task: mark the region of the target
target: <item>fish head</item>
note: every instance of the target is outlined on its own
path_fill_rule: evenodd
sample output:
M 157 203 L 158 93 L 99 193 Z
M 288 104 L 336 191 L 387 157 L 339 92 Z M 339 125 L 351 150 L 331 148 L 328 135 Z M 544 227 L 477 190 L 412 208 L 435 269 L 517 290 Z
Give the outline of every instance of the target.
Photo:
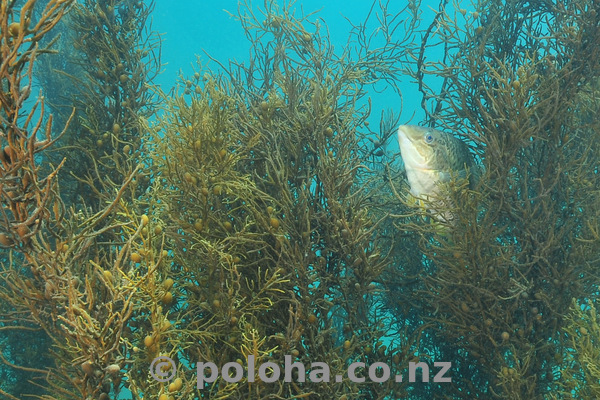
M 451 134 L 431 128 L 409 125 L 403 125 L 398 128 L 398 137 L 401 154 L 404 163 L 408 181 L 410 185 L 412 194 L 417 197 L 433 195 L 437 193 L 438 183 L 450 181 L 453 174 L 459 176 L 466 176 L 466 172 L 472 164 L 472 157 L 465 143 Z

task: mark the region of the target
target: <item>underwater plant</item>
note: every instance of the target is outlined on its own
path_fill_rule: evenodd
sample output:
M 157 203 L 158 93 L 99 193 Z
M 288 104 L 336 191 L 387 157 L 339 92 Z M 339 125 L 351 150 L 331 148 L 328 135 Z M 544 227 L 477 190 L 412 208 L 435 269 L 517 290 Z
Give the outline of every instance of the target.
M 386 264 L 386 250 L 378 241 L 378 220 L 369 209 L 380 207 L 361 186 L 380 177 L 363 164 L 372 158 L 372 149 L 364 144 L 368 133 L 365 122 L 371 111 L 365 98 L 369 86 L 380 81 L 397 79 L 399 61 L 407 57 L 399 43 L 383 40 L 380 47 L 371 47 L 363 28 L 356 27 L 343 54 L 334 53 L 325 26 L 293 13 L 290 4 L 280 8 L 272 1 L 262 10 L 242 1 L 237 15 L 251 43 L 251 61 L 246 64 L 232 62 L 215 71 L 200 67 L 193 76 L 181 80 L 179 92 L 165 100 L 164 115 L 157 124 L 148 123 L 150 135 L 147 141 L 156 183 L 149 200 L 164 223 L 165 240 L 173 257 L 172 269 L 160 279 L 172 279 L 173 304 L 169 304 L 169 319 L 176 321 L 167 334 L 150 334 L 148 351 L 154 355 L 160 351 L 182 363 L 194 361 L 223 363 L 236 360 L 245 366 L 248 355 L 254 355 L 257 363 L 269 361 L 283 366 L 285 354 L 307 365 L 314 361 L 329 362 L 332 375 L 342 373 L 352 361 L 385 362 L 399 369 L 406 356 L 402 349 L 413 337 L 399 335 L 393 345 L 383 344 L 385 315 L 378 310 L 380 294 L 377 281 Z M 209 398 L 380 398 L 403 391 L 403 383 L 354 385 L 350 382 L 298 382 L 253 383 L 246 377 L 233 384 L 220 378 L 201 392 Z M 184 385 L 176 393 L 185 398 L 194 396 L 193 370 L 179 375 Z M 157 381 L 139 390 L 145 393 L 168 394 Z M 130 379 L 139 383 L 147 373 L 140 364 L 140 374 Z M 380 18 L 393 19 L 383 9 Z
M 377 221 L 368 214 L 371 201 L 360 189 L 371 172 L 361 162 L 372 155 L 357 133 L 371 111 L 364 99 L 367 85 L 397 78 L 399 60 L 407 56 L 400 45 L 387 39 L 368 54 L 369 38 L 361 26 L 352 34 L 359 42 L 340 55 L 334 53 L 324 27 L 269 3 L 259 19 L 250 3 L 240 7 L 240 19 L 257 55 L 249 67 L 234 63 L 221 72 L 204 71 L 185 81 L 185 93 L 165 102 L 165 115 L 157 126 L 144 123 L 148 101 L 137 80 L 130 88 L 124 72 L 143 66 L 144 48 L 154 49 L 152 40 L 141 41 L 141 51 L 119 37 L 117 23 L 134 6 L 132 2 L 98 4 L 89 1 L 72 9 L 70 29 L 92 28 L 90 35 L 78 35 L 75 48 L 90 56 L 82 66 L 86 73 L 72 81 L 82 89 L 74 103 L 77 120 L 53 155 L 67 155 L 67 185 L 48 216 L 53 217 L 54 229 L 37 232 L 29 248 L 22 247 L 26 260 L 4 264 L 1 291 L 18 330 L 26 328 L 25 321 L 51 339 L 55 366 L 43 366 L 35 371 L 46 379 L 44 398 L 113 398 L 125 387 L 132 396 L 196 397 L 192 375 L 184 373 L 170 386 L 148 378 L 149 363 L 156 355 L 169 355 L 183 363 L 206 360 L 229 361 L 255 355 L 258 361 L 282 361 L 285 353 L 304 361 L 322 358 L 340 372 L 352 359 L 385 360 L 399 365 L 404 357 L 398 348 L 411 338 L 402 338 L 389 347 L 381 342 L 383 317 L 377 310 L 377 279 L 385 264 L 385 253 L 375 242 Z M 226 397 L 248 392 L 256 399 L 275 395 L 355 398 L 365 395 L 381 398 L 399 386 L 372 384 L 357 388 L 344 381 L 331 385 L 311 383 L 252 384 L 246 380 L 230 385 L 221 379 L 205 396 Z M 135 189 L 142 167 L 134 157 L 122 157 L 121 144 L 127 154 L 145 154 L 147 192 Z M 117 82 L 103 70 L 119 71 L 116 56 L 134 61 L 123 67 Z M 149 9 L 143 6 L 135 21 L 143 21 Z M 138 132 L 148 127 L 150 134 L 144 142 Z M 128 49 L 134 54 L 109 50 Z M 80 183 L 92 189 L 83 192 Z
M 587 304 L 581 305 L 577 301 L 573 301 L 570 313 L 566 315 L 567 325 L 563 328 L 565 344 L 565 354 L 557 354 L 562 362 L 560 372 L 562 378 L 558 384 L 563 387 L 558 393 L 564 397 L 593 398 L 600 396 L 600 349 L 600 328 L 598 324 L 599 313 L 591 299 Z
M 394 290 L 396 298 L 416 297 L 423 301 L 415 305 L 424 321 L 434 325 L 424 333 L 436 358 L 453 360 L 453 383 L 445 387 L 445 394 L 429 393 L 427 398 L 448 396 L 478 398 L 537 399 L 555 395 L 567 380 L 578 378 L 559 373 L 571 345 L 563 337 L 572 300 L 597 299 L 599 253 L 597 228 L 600 211 L 596 196 L 600 183 L 597 172 L 599 161 L 596 81 L 600 70 L 597 60 L 600 37 L 597 3 L 583 1 L 555 4 L 545 2 L 479 1 L 473 11 L 455 9 L 453 16 L 443 2 L 415 55 L 412 75 L 418 80 L 429 125 L 461 135 L 485 168 L 477 186 L 469 189 L 457 181 L 445 186 L 455 217 L 449 227 L 440 232 L 438 224 L 424 224 L 402 217 L 396 225 L 417 235 L 425 258 L 413 289 Z M 430 50 L 439 44 L 444 48 L 443 58 L 428 57 Z M 436 89 L 430 76 L 441 78 L 441 89 Z
M 122 0 L 101 1 L 89 0 L 75 6 L 66 19 L 71 33 L 70 38 L 75 51 L 70 62 L 82 72 L 68 76 L 78 89 L 69 102 L 77 111 L 77 122 L 58 145 L 56 157 L 63 157 L 66 153 L 70 154 L 65 169 L 71 175 L 64 192 L 71 191 L 71 202 L 93 206 L 96 210 L 104 201 L 110 201 L 114 189 L 137 167 L 141 150 L 141 136 L 138 119 L 152 116 L 156 112 L 154 93 L 150 84 L 160 71 L 160 36 L 151 29 L 150 16 L 154 7 L 154 2 Z M 141 172 L 130 188 L 134 197 L 144 191 L 149 178 Z M 93 191 L 95 196 L 81 195 Z
M 2 267 L 0 271 L 0 393 L 6 398 L 75 399 L 316 398 L 331 399 L 444 398 L 527 399 L 590 398 L 598 393 L 597 308 L 600 225 L 598 123 L 600 27 L 593 1 L 561 3 L 479 0 L 473 12 L 441 3 L 431 25 L 423 26 L 419 2 L 411 2 L 396 15 L 385 2 L 374 2 L 364 22 L 352 26 L 346 46 L 335 51 L 324 21 L 295 11 L 294 3 L 240 1 L 236 14 L 251 47 L 248 62 L 203 62 L 168 95 L 151 86 L 160 66 L 160 37 L 149 28 L 153 2 L 127 0 L 25 2 L 1 3 L 0 179 Z M 438 218 L 426 207 L 413 206 L 400 159 L 393 159 L 390 142 L 404 118 L 399 110 L 382 114 L 378 133 L 372 129 L 370 90 L 388 86 L 400 96 L 399 81 L 407 75 L 417 80 L 428 125 L 465 142 L 460 155 L 474 157 L 478 180 L 446 179 L 434 191 L 445 199 Z M 197 389 L 195 362 L 238 363 L 246 369 L 250 355 L 257 363 L 326 362 L 339 381 L 302 380 L 265 382 L 245 374 L 235 382 L 222 376 Z M 418 382 L 427 375 L 421 370 L 415 382 L 351 382 L 345 374 L 351 362 L 365 362 L 358 374 L 365 377 L 367 366 L 384 362 L 394 375 L 405 373 L 408 362 L 451 361 L 451 383 Z M 149 374 L 153 359 L 171 357 L 178 367 L 172 382 L 159 382 Z M 36 71 L 62 126 L 53 126 L 44 97 L 26 104 Z M 38 62 L 38 55 L 53 50 L 75 62 Z M 63 38 L 47 36 L 62 18 Z M 56 96 L 56 87 L 67 83 L 70 99 Z M 430 52 L 443 47 L 441 59 Z M 64 40 L 74 42 L 67 53 Z
M 105 85 L 95 85 L 89 73 L 83 81 L 71 76 L 71 84 L 86 88 L 85 95 L 79 96 L 71 113 L 62 119 L 68 125 L 53 133 L 52 116 L 46 118 L 44 97 L 40 97 L 26 119 L 22 117 L 30 91 L 35 62 L 39 54 L 53 51 L 51 46 L 60 40 L 57 36 L 40 49 L 41 39 L 70 10 L 72 19 L 85 13 L 85 8 L 70 1 L 51 1 L 44 7 L 35 1 L 3 3 L 2 116 L 4 149 L 2 187 L 4 225 L 2 246 L 10 248 L 3 256 L 0 291 L 3 315 L 2 330 L 9 332 L 4 340 L 3 357 L 11 392 L 0 389 L 9 398 L 25 394 L 58 398 L 107 398 L 109 392 L 117 396 L 122 387 L 120 369 L 127 363 L 125 330 L 134 310 L 135 294 L 144 276 L 125 279 L 125 274 L 135 262 L 129 254 L 147 224 L 149 219 L 131 211 L 133 203 L 125 201 L 129 188 L 135 194 L 140 168 L 133 159 L 103 152 L 88 159 L 89 152 L 72 152 L 86 147 L 87 137 L 81 134 L 82 125 L 105 112 L 103 120 L 117 118 L 131 125 L 123 129 L 120 140 L 140 140 L 132 136 L 139 117 L 150 107 L 147 88 L 140 83 L 151 79 L 151 74 L 120 81 L 119 90 L 111 94 L 114 100 L 121 100 L 119 109 L 96 94 Z M 145 4 L 122 2 L 117 10 L 109 32 L 99 29 L 107 36 L 118 38 L 104 47 L 107 53 L 121 49 L 120 57 L 137 73 L 146 73 L 144 60 L 155 50 L 152 35 L 144 36 L 143 29 L 149 10 Z M 101 184 L 89 185 L 87 190 L 74 189 L 70 183 L 92 182 L 101 177 Z M 53 71 L 45 70 L 44 89 L 54 92 L 58 87 L 50 87 Z M 57 175 L 60 166 L 65 173 L 59 176 L 65 186 L 59 189 Z M 125 110 L 123 96 L 135 103 Z M 30 337 L 33 343 L 14 340 L 18 337 Z M 53 110 L 60 110 L 61 104 L 52 103 Z M 20 15 L 21 22 L 14 22 L 14 15 Z M 96 44 L 104 39 L 95 34 Z M 92 71 L 95 64 L 91 63 L 86 66 Z M 36 385 L 25 385 L 27 379 Z M 92 107 L 98 112 L 91 116 Z
M 40 55 L 50 52 L 51 43 L 43 43 L 43 39 L 71 6 L 72 1 L 51 1 L 44 5 L 39 13 L 35 13 L 37 1 L 29 0 L 16 7 L 16 1 L 2 2 L 0 13 L 0 198 L 2 205 L 2 215 L 0 225 L 0 241 L 3 270 L 5 265 L 30 262 L 35 256 L 28 252 L 40 231 L 55 228 L 60 217 L 61 206 L 56 177 L 59 165 L 41 171 L 40 155 L 57 139 L 52 130 L 52 118 L 47 116 L 46 105 L 43 97 L 38 97 L 31 107 L 24 106 L 32 93 L 33 77 L 33 64 Z M 25 367 L 16 370 L 2 369 L 2 382 L 0 392 L 5 396 L 11 396 L 3 389 L 10 389 L 14 393 L 24 387 L 34 367 L 31 356 L 37 350 L 46 350 L 46 344 L 41 341 L 32 344 L 27 352 L 21 352 L 21 339 L 35 339 L 36 327 L 28 317 L 22 321 L 14 317 L 19 315 L 2 293 L 0 329 L 5 333 L 1 340 L 3 351 L 2 362 L 11 365 L 17 364 Z M 42 361 L 48 357 L 39 355 L 38 360 Z M 50 214 L 52 209 L 58 212 L 54 215 Z

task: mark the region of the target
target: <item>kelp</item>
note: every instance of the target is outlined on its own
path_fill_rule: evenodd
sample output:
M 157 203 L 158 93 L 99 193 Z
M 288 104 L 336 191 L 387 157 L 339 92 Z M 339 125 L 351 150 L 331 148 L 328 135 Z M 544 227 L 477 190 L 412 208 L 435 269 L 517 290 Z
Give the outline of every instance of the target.
M 150 8 L 139 2 L 91 3 L 76 6 L 71 15 L 70 29 L 92 31 L 76 37 L 74 48 L 82 53 L 81 76 L 65 75 L 81 88 L 73 104 L 78 117 L 52 157 L 66 155 L 69 173 L 57 215 L 64 216 L 51 239 L 43 240 L 48 231 L 38 232 L 25 265 L 33 274 L 19 274 L 20 263 L 9 262 L 4 266 L 2 294 L 19 319 L 42 329 L 51 341 L 56 367 L 42 366 L 35 372 L 47 374 L 46 398 L 110 398 L 126 387 L 135 398 L 176 394 L 181 397 L 197 397 L 192 373 L 180 368 L 179 384 L 169 386 L 148 378 L 149 362 L 156 356 L 167 355 L 183 364 L 199 361 L 242 360 L 253 354 L 257 361 L 282 361 L 286 353 L 304 362 L 315 359 L 330 361 L 334 372 L 341 373 L 352 360 L 386 361 L 399 367 L 406 356 L 399 348 L 411 338 L 398 338 L 391 347 L 382 343 L 384 315 L 377 310 L 378 287 L 376 280 L 384 268 L 386 254 L 376 242 L 378 220 L 369 215 L 369 206 L 377 207 L 359 186 L 368 182 L 372 171 L 361 162 L 373 154 L 360 130 L 369 115 L 366 87 L 381 80 L 396 81 L 400 70 L 398 61 L 407 54 L 386 35 L 382 47 L 366 52 L 372 38 L 358 25 L 344 54 L 334 53 L 324 26 L 294 15 L 290 4 L 281 9 L 268 2 L 261 17 L 250 4 L 241 5 L 239 18 L 252 44 L 254 53 L 250 65 L 232 64 L 218 73 L 203 69 L 182 83 L 185 90 L 171 99 L 163 98 L 166 114 L 157 125 L 148 121 L 152 114 L 142 80 L 148 78 L 143 60 L 156 48 L 151 35 L 134 46 L 128 40 L 143 30 L 126 22 L 127 11 L 138 10 L 136 22 L 143 24 Z M 246 379 L 232 385 L 221 380 L 206 390 L 205 396 L 299 397 L 318 396 L 345 398 L 383 397 L 400 386 L 369 384 L 359 390 L 344 381 L 333 384 L 305 383 L 252 384 Z M 384 12 L 381 19 L 392 23 L 392 17 Z
M 83 9 L 69 1 L 49 1 L 45 7 L 35 1 L 2 3 L 3 51 L 2 62 L 3 140 L 2 197 L 4 221 L 2 246 L 6 248 L 0 278 L 3 309 L 2 330 L 7 332 L 2 357 L 9 378 L 4 395 L 11 398 L 28 394 L 43 398 L 106 398 L 111 391 L 117 397 L 123 377 L 115 373 L 127 363 L 124 333 L 130 320 L 135 314 L 135 295 L 144 276 L 126 276 L 134 262 L 129 256 L 148 220 L 135 212 L 126 195 L 136 184 L 140 169 L 134 160 L 106 163 L 106 152 L 84 161 L 72 149 L 88 148 L 88 139 L 79 128 L 91 120 L 89 108 L 105 106 L 106 117 L 126 119 L 121 115 L 116 115 L 108 100 L 97 98 L 97 87 L 92 80 L 71 79 L 70 84 L 87 88 L 87 103 L 82 100 L 73 107 L 55 102 L 51 105 L 55 110 L 70 110 L 59 119 L 66 125 L 54 129 L 52 116 L 46 116 L 44 96 L 40 96 L 27 117 L 23 118 L 34 74 L 34 65 L 39 54 L 48 53 L 60 38 L 56 37 L 49 42 L 42 40 L 69 10 L 71 16 L 83 14 Z M 90 185 L 86 192 L 72 193 L 70 184 L 101 177 L 101 172 L 110 186 Z M 125 95 L 145 107 L 144 93 L 127 91 L 123 78 L 117 96 Z M 139 37 L 127 34 L 128 40 L 119 42 L 123 54 L 136 50 L 129 45 Z M 130 23 L 137 15 L 123 18 L 128 8 L 119 8 L 117 21 L 126 22 L 128 30 L 134 28 Z M 21 365 L 22 356 L 15 356 L 24 346 L 28 355 L 41 351 Z M 137 123 L 139 109 L 127 115 L 131 124 Z M 46 76 L 46 90 L 61 90 L 50 85 L 57 82 Z M 31 344 L 21 341 L 24 335 L 37 337 Z M 60 176 L 63 187 L 58 185 L 60 171 L 68 173 Z M 35 385 L 22 385 L 29 378 Z M 102 189 L 111 193 L 103 198 Z M 140 87 L 140 81 L 128 88 Z M 59 147 L 63 150 L 50 154 Z M 50 75 L 56 72 L 45 70 Z
M 231 63 L 214 72 L 200 65 L 193 76 L 181 79 L 179 92 L 165 101 L 164 117 L 156 124 L 148 122 L 155 185 L 152 196 L 162 218 L 174 262 L 170 276 L 178 303 L 170 308 L 170 318 L 178 320 L 172 335 L 152 336 L 151 346 L 158 346 L 173 359 L 205 362 L 235 360 L 245 366 L 248 355 L 255 355 L 257 363 L 270 361 L 283 366 L 286 354 L 309 367 L 312 361 L 329 362 L 332 376 L 343 373 L 351 362 L 386 362 L 399 372 L 408 356 L 401 348 L 416 338 L 398 336 L 391 346 L 384 343 L 386 314 L 379 311 L 380 286 L 376 283 L 386 264 L 386 251 L 378 241 L 378 219 L 369 210 L 380 207 L 360 186 L 380 177 L 362 163 L 373 155 L 363 132 L 370 109 L 365 101 L 366 88 L 378 81 L 398 79 L 398 60 L 407 56 L 398 44 L 384 41 L 381 48 L 374 47 L 368 58 L 354 56 L 354 52 L 366 53 L 363 28 L 357 27 L 349 43 L 357 37 L 358 46 L 338 55 L 334 53 L 325 27 L 293 13 L 290 4 L 280 9 L 273 2 L 261 10 L 244 3 L 237 14 L 251 43 L 250 63 Z M 201 392 L 207 397 L 298 398 L 380 398 L 402 391 L 403 385 L 391 381 L 383 385 L 371 383 L 356 387 L 347 382 L 252 383 L 246 376 L 237 383 L 226 383 L 222 378 Z M 178 372 L 184 385 L 177 393 L 185 397 L 197 393 L 192 384 L 196 371 Z M 161 394 L 161 384 L 153 383 L 141 391 Z
M 598 336 L 596 308 L 598 273 L 598 93 L 598 9 L 584 1 L 555 6 L 546 2 L 480 1 L 472 11 L 441 3 L 431 25 L 421 27 L 420 3 L 411 2 L 396 15 L 382 2 L 373 4 L 364 22 L 351 26 L 348 44 L 335 52 L 324 21 L 295 11 L 295 4 L 241 2 L 236 14 L 251 48 L 248 61 L 199 60 L 192 76 L 180 76 L 177 87 L 167 95 L 150 86 L 160 67 L 160 37 L 148 28 L 153 3 L 126 0 L 73 4 L 55 0 L 26 22 L 35 1 L 29 0 L 16 9 L 15 2 L 2 3 L 2 182 L 3 221 L 0 242 L 4 247 L 0 284 L 3 375 L 10 380 L 0 387 L 7 399 L 27 394 L 46 399 L 174 398 L 491 398 L 522 399 L 589 397 L 597 393 Z M 389 141 L 404 116 L 397 113 L 382 114 L 378 133 L 371 128 L 370 90 L 387 86 L 397 92 L 400 106 L 399 80 L 408 75 L 415 79 L 429 125 L 453 132 L 467 141 L 482 170 L 474 187 L 452 181 L 441 189 L 451 199 L 453 224 L 433 223 L 424 208 L 414 208 L 407 200 L 407 186 Z M 52 108 L 63 126 L 53 127 L 45 111 L 37 126 L 26 104 L 37 55 L 51 48 L 35 46 L 70 8 L 67 27 L 75 34 L 47 42 L 69 56 L 77 62 L 61 73 L 40 66 L 46 91 L 70 81 L 69 98 L 52 95 Z M 332 381 L 303 380 L 264 382 L 247 376 L 248 357 L 284 366 L 286 355 L 310 368 L 312 362 L 327 362 Z M 238 362 L 246 371 L 236 382 L 219 377 L 202 389 L 197 388 L 195 362 Z M 378 362 L 388 364 L 393 379 L 352 383 L 345 373 L 352 362 L 364 362 L 357 375 L 366 377 L 369 366 Z M 172 358 L 178 368 L 171 382 L 159 382 L 148 373 L 156 357 Z M 420 360 L 431 367 L 429 382 L 407 381 L 407 366 Z M 451 383 L 433 383 L 433 362 L 451 362 Z M 39 366 L 21 362 L 35 351 L 44 352 Z M 16 380 L 26 376 L 40 389 L 17 387 Z M 75 40 L 67 53 L 62 39 Z M 17 337 L 31 337 L 34 343 L 19 343 Z M 444 48 L 441 58 L 430 51 Z
M 401 227 L 419 233 L 421 249 L 426 258 L 418 278 L 423 283 L 411 290 L 399 291 L 413 299 L 417 295 L 422 302 L 416 305 L 423 319 L 435 325 L 426 333 L 438 356 L 452 360 L 456 375 L 440 399 L 450 395 L 474 397 L 524 399 L 543 398 L 557 392 L 571 377 L 558 373 L 564 362 L 562 356 L 572 346 L 563 335 L 572 300 L 597 299 L 598 265 L 598 204 L 595 194 L 600 186 L 597 168 L 599 161 L 597 111 L 595 84 L 600 70 L 596 62 L 600 35 L 596 5 L 588 2 L 573 2 L 566 5 L 543 2 L 483 1 L 477 3 L 474 11 L 459 8 L 452 11 L 442 3 L 428 36 L 424 36 L 412 72 L 423 94 L 423 106 L 430 124 L 448 129 L 466 139 L 486 171 L 473 191 L 458 187 L 446 188 L 460 214 L 455 224 L 440 234 L 432 224 L 398 223 Z M 437 43 L 444 47 L 444 55 L 433 60 L 427 56 Z M 429 76 L 441 77 L 441 90 L 434 90 Z M 591 374 L 576 385 L 594 385 L 596 380 Z

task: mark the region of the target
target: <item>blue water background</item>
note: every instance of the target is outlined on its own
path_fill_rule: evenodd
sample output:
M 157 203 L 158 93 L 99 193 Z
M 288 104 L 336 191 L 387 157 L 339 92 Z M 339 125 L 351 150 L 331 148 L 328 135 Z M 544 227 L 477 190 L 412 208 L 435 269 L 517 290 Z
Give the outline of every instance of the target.
M 217 65 L 209 60 L 208 54 L 226 65 L 229 60 L 244 61 L 249 59 L 250 43 L 245 37 L 240 23 L 226 12 L 237 14 L 238 6 L 237 0 L 225 0 L 214 2 L 188 0 L 184 1 L 157 0 L 153 16 L 153 29 L 162 34 L 163 42 L 162 52 L 163 72 L 155 82 L 166 92 L 175 85 L 179 72 L 186 76 L 191 76 L 196 66 L 196 55 L 200 56 L 202 64 L 216 69 Z M 312 16 L 310 20 L 321 19 L 327 23 L 336 52 L 342 52 L 352 26 L 348 20 L 357 25 L 364 21 L 372 5 L 372 1 L 356 0 L 334 0 L 328 1 L 306 0 L 294 3 L 294 8 L 307 14 L 319 10 L 318 14 Z M 369 95 L 373 101 L 373 110 L 369 121 L 373 127 L 379 126 L 382 110 L 391 109 L 397 114 L 402 110 L 400 123 L 417 124 L 423 120 L 424 113 L 420 106 L 422 97 L 412 79 L 406 75 L 400 84 L 402 98 L 390 89 L 379 93 L 372 91 Z M 427 27 L 432 20 L 439 6 L 438 2 L 428 0 L 421 4 L 421 17 L 423 30 Z M 403 0 L 389 1 L 388 10 L 392 15 L 405 7 L 407 2 Z M 377 19 L 372 15 L 368 27 L 372 30 L 377 28 Z M 397 149 L 397 141 L 393 140 L 388 149 Z M 263 5 L 262 0 L 254 3 L 257 8 Z M 449 4 L 448 12 L 453 10 Z M 401 40 L 402 31 L 397 39 Z M 428 57 L 431 62 L 432 53 Z

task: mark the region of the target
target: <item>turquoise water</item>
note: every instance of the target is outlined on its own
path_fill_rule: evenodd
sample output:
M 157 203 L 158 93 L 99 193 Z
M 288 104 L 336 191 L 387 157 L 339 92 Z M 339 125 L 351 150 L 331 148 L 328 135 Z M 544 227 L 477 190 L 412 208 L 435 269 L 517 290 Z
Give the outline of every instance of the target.
M 225 65 L 230 60 L 243 61 L 249 58 L 249 44 L 238 21 L 228 13 L 237 14 L 237 1 L 231 0 L 212 2 L 190 1 L 158 1 L 153 14 L 153 28 L 161 34 L 163 39 L 162 56 L 164 71 L 155 81 L 164 90 L 170 90 L 180 73 L 186 76 L 193 74 L 197 54 L 203 66 L 217 68 L 216 63 L 210 61 L 209 55 Z M 343 50 L 352 26 L 350 22 L 357 25 L 363 23 L 372 5 L 370 1 L 353 0 L 347 1 L 338 0 L 324 1 L 297 1 L 294 8 L 307 14 L 316 12 L 312 19 L 324 20 L 329 29 L 332 41 L 338 53 Z M 402 110 L 401 123 L 418 123 L 424 118 L 424 113 L 420 106 L 421 98 L 417 85 L 408 76 L 400 83 L 403 99 L 391 90 L 384 90 L 380 93 L 372 92 L 373 110 L 370 121 L 378 126 L 382 110 L 391 109 L 397 113 Z M 432 20 L 440 3 L 433 1 L 426 1 L 421 4 L 421 19 L 424 27 Z M 405 5 L 405 1 L 394 1 L 388 5 L 390 14 L 398 13 Z M 373 14 L 368 23 L 369 28 L 375 28 L 378 22 Z M 435 58 L 436 54 L 432 52 L 429 57 Z M 453 11 L 450 4 L 448 10 Z

